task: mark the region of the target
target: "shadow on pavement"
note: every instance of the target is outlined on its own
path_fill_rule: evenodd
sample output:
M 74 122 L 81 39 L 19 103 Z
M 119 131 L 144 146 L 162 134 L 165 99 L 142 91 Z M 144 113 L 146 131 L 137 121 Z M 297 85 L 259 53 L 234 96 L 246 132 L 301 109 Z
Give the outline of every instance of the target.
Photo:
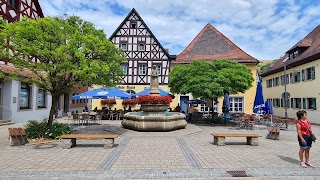
M 285 161 L 289 162 L 293 164 L 298 164 L 301 162 L 298 160 L 290 157 L 278 156 L 279 158 Z

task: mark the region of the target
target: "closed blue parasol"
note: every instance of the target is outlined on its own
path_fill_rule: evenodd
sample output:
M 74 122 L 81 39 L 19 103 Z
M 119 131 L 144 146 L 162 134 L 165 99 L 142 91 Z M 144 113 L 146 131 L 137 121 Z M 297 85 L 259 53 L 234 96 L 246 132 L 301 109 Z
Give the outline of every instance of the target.
M 265 104 L 262 91 L 262 86 L 260 81 L 258 81 L 257 85 L 255 98 L 253 108 L 253 112 L 258 114 L 262 114 L 264 113 L 265 105 Z
M 268 101 L 265 101 L 264 115 L 265 114 L 269 114 L 270 112 L 270 107 Z
M 113 88 L 101 88 L 92 90 L 82 93 L 78 95 L 73 96 L 72 99 L 76 100 L 77 99 L 106 99 L 111 98 L 116 99 L 120 98 L 121 99 L 126 99 L 130 98 L 130 95 L 121 90 L 120 90 L 116 88 L 112 87 Z
M 271 99 L 269 103 L 269 114 L 272 114 L 270 115 L 274 114 L 273 109 L 273 100 Z
M 149 95 L 150 93 L 150 88 L 148 88 L 144 90 L 135 94 L 136 97 L 143 95 Z M 159 88 L 160 96 L 172 96 L 170 97 L 174 98 L 174 96 L 168 92 L 165 91 Z
M 227 114 L 230 110 L 230 99 L 229 94 L 227 91 L 224 95 L 222 111 L 225 113 L 226 112 Z

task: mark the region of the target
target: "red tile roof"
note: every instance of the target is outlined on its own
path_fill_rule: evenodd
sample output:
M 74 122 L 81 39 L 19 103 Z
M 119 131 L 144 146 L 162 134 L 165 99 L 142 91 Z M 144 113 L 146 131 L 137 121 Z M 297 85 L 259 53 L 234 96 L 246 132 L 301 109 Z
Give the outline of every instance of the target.
M 0 71 L 6 74 L 10 74 L 16 72 L 20 75 L 24 77 L 37 77 L 37 75 L 32 72 L 33 71 L 27 70 L 23 70 L 21 71 L 20 69 L 13 66 L 5 65 L 0 65 Z
M 216 59 L 225 59 L 234 60 L 241 63 L 258 63 L 258 60 L 254 58 L 246 53 L 220 32 L 216 29 L 210 24 L 207 24 L 200 32 L 185 49 L 184 51 L 177 56 L 176 61 L 171 62 L 174 64 L 183 64 L 190 63 L 194 60 L 205 60 L 212 61 Z
M 283 62 L 289 56 L 288 52 L 292 52 L 294 49 L 302 47 L 306 48 L 306 50 L 298 56 L 296 58 L 292 59 L 286 61 L 286 65 L 287 69 L 293 68 L 300 65 L 320 59 L 320 25 L 319 25 L 314 29 L 304 38 L 297 43 L 291 48 L 287 51 L 287 53 L 276 62 L 261 75 L 263 77 L 279 72 L 283 71 L 284 70 L 284 66 Z

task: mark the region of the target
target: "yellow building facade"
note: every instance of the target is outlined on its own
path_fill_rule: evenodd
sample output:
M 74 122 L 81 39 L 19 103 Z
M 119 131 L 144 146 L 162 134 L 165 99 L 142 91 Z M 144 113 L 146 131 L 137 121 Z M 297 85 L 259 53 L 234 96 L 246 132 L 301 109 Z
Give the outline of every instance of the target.
M 305 37 L 295 44 L 291 49 L 287 51 L 285 55 L 272 65 L 266 72 L 262 74 L 263 90 L 264 98 L 270 101 L 272 98 L 273 104 L 274 114 L 285 118 L 287 110 L 287 117 L 296 118 L 296 112 L 300 110 L 304 110 L 308 113 L 308 118 L 310 122 L 319 124 L 320 122 L 319 116 L 320 116 L 319 106 L 320 100 L 320 71 L 319 67 L 320 61 L 320 54 L 318 50 L 320 43 L 320 27 L 318 26 Z M 284 97 L 281 96 L 285 91 L 290 94 L 287 97 L 287 107 L 286 105 Z M 283 72 L 285 68 L 287 72 Z

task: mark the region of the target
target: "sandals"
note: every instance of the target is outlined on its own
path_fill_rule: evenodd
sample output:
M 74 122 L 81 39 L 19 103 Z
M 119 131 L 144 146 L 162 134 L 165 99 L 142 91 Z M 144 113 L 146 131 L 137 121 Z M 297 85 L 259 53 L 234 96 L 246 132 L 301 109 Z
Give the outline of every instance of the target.
M 300 162 L 300 166 L 304 168 L 308 168 L 307 167 L 306 163 L 302 162 Z M 310 165 L 310 164 L 309 163 L 309 165 Z

